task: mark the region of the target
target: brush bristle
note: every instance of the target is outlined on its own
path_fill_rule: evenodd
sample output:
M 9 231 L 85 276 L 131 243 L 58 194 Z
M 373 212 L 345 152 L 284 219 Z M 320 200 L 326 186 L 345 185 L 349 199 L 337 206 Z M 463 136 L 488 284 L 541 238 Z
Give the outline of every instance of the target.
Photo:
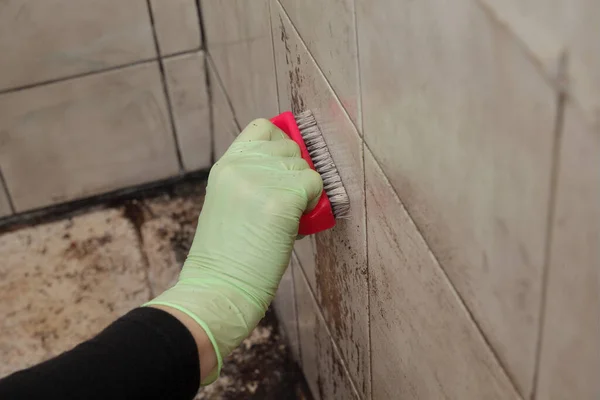
M 324 190 L 327 195 L 332 207 L 335 218 L 347 218 L 350 210 L 350 202 L 349 197 L 343 185 L 339 174 L 327 146 L 321 131 L 318 126 L 315 118 L 310 110 L 306 110 L 299 114 L 295 115 L 295 119 L 316 170 L 321 175 L 323 182 Z

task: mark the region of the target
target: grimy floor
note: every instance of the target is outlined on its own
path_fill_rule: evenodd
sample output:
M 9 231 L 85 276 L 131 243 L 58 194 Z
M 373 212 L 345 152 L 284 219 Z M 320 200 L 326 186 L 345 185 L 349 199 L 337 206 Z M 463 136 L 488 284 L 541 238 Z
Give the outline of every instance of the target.
M 179 184 L 165 193 L 94 208 L 32 226 L 11 226 L 2 228 L 0 238 L 0 377 L 53 356 L 90 337 L 121 315 L 144 302 L 167 287 L 175 278 L 191 244 L 197 216 L 202 206 L 204 183 Z M 200 391 L 196 399 L 292 399 L 303 398 L 298 369 L 289 356 L 287 347 L 279 334 L 274 314 L 269 312 L 261 324 L 227 361 L 221 378 L 214 384 Z

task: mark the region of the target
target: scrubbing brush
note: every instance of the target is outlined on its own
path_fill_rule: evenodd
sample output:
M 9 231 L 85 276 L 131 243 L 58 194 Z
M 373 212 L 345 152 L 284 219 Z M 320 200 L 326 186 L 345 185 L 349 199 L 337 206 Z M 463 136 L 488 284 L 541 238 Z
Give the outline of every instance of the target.
M 349 197 L 342 183 L 341 179 L 316 120 L 311 111 L 307 110 L 295 116 L 290 112 L 285 112 L 273 118 L 271 122 L 279 128 L 300 146 L 302 158 L 308 163 L 310 167 L 321 175 L 324 189 L 316 207 L 308 213 L 303 215 L 300 220 L 299 235 L 309 235 L 334 227 L 337 219 L 347 217 L 350 209 L 350 202 Z

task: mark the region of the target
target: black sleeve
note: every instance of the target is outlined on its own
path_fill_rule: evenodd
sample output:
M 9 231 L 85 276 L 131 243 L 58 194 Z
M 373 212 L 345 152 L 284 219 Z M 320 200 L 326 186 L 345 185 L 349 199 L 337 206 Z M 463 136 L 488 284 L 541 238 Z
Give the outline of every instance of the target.
M 112 399 L 116 400 L 155 399 L 189 400 L 194 398 L 199 388 L 200 368 L 196 343 L 187 328 L 176 318 L 161 310 L 150 308 L 138 308 L 127 314 L 109 326 L 97 336 L 54 358 L 0 380 L 0 400 L 25 399 Z

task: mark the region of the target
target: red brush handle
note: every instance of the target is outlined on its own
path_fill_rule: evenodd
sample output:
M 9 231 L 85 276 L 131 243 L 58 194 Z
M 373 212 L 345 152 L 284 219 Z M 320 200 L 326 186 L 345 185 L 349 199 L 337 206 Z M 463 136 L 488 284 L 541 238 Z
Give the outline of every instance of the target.
M 336 224 L 331 205 L 324 190 L 315 208 L 301 217 L 298 232 L 301 235 L 308 235 L 332 228 Z M 315 170 L 315 168 L 296 122 L 294 116 L 291 112 L 287 111 L 271 119 L 271 122 L 285 133 L 294 141 L 299 145 L 302 157 L 309 165 L 311 169 Z

